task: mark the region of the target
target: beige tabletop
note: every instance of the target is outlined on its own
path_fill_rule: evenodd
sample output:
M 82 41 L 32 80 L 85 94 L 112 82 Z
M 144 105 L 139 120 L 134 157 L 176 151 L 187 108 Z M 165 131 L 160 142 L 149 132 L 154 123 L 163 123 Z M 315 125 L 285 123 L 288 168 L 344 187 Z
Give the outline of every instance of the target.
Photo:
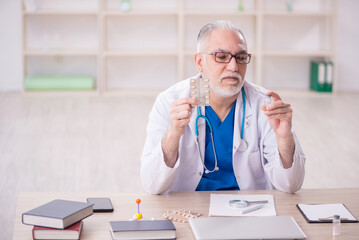
M 83 240 L 112 240 L 109 230 L 109 221 L 124 220 L 129 220 L 137 211 L 136 199 L 140 198 L 142 202 L 139 209 L 145 218 L 149 218 L 163 219 L 163 215 L 167 210 L 182 209 L 191 210 L 202 213 L 204 216 L 208 216 L 210 195 L 212 193 L 219 193 L 244 195 L 251 194 L 272 194 L 274 197 L 277 215 L 284 216 L 292 216 L 297 222 L 307 236 L 307 239 L 323 240 L 334 239 L 359 239 L 359 223 L 343 223 L 341 227 L 341 235 L 333 238 L 332 233 L 332 225 L 329 223 L 307 223 L 296 207 L 298 203 L 316 204 L 321 203 L 344 203 L 355 217 L 359 219 L 359 188 L 353 189 L 303 189 L 294 194 L 284 193 L 276 190 L 270 191 L 265 190 L 253 191 L 197 192 L 184 192 L 172 193 L 164 195 L 153 195 L 145 193 L 135 194 L 137 193 L 64 193 L 60 192 L 52 193 L 40 192 L 20 193 L 18 197 L 13 237 L 14 240 L 28 240 L 32 239 L 32 226 L 22 224 L 21 219 L 22 213 L 55 199 L 61 199 L 81 201 L 85 201 L 89 197 L 110 197 L 115 210 L 111 213 L 95 213 L 84 220 L 84 226 L 81 238 Z M 176 233 L 177 239 L 194 239 L 191 229 L 188 223 L 182 223 L 174 222 L 176 229 Z

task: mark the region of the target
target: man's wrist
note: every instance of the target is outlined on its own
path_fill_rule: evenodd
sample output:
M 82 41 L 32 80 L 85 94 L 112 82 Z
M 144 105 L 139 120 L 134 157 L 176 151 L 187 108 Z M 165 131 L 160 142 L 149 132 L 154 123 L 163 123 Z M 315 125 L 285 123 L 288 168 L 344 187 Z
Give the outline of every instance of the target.
M 281 137 L 277 137 L 278 150 L 279 152 L 280 158 L 282 162 L 283 167 L 286 168 L 286 169 L 291 167 L 293 162 L 293 158 L 295 149 L 295 145 L 293 133 L 291 131 L 290 134 L 286 137 L 285 138 Z
M 179 142 L 180 138 L 177 134 L 174 134 L 170 131 L 166 131 L 166 132 L 161 141 L 161 147 L 163 152 L 164 158 L 164 160 L 167 166 L 173 168 L 177 161 L 178 155 Z
M 164 135 L 163 140 L 167 141 L 171 143 L 179 143 L 180 137 L 181 139 L 181 134 L 179 134 L 175 131 L 173 131 L 169 129 L 168 128 Z

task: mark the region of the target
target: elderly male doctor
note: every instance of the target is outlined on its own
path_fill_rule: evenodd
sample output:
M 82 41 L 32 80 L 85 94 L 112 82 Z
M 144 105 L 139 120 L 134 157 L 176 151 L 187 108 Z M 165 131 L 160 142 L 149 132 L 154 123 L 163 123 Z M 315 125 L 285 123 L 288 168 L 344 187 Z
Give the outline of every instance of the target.
M 209 79 L 210 87 L 210 106 L 201 107 L 201 113 L 207 117 L 212 126 L 213 136 L 212 140 L 209 127 L 203 117 L 198 119 L 198 144 L 196 138 L 196 119 L 199 113 L 197 107 L 199 100 L 190 97 L 190 79 L 179 82 L 163 92 L 157 97 L 149 117 L 147 128 L 147 136 L 141 159 L 141 178 L 144 188 L 152 194 L 159 194 L 170 191 L 235 190 L 277 189 L 286 192 L 293 193 L 301 188 L 304 178 L 305 157 L 298 141 L 292 129 L 292 110 L 289 104 L 283 102 L 277 93 L 269 91 L 245 81 L 247 65 L 250 61 L 251 56 L 247 51 L 246 41 L 241 31 L 230 22 L 222 21 L 206 24 L 200 31 L 197 41 L 197 52 L 194 59 L 200 76 Z M 264 97 L 267 93 L 272 99 L 272 103 L 265 108 L 264 103 Z

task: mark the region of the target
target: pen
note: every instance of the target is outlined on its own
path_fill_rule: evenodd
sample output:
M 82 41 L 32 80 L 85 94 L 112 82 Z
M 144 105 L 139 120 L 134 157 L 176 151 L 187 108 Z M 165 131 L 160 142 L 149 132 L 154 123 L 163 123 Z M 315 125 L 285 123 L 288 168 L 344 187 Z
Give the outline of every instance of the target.
M 245 209 L 240 212 L 243 214 L 244 214 L 252 212 L 261 208 L 266 204 L 258 204 L 260 205 L 256 205 L 250 208 Z
M 333 220 L 333 218 L 319 218 L 317 219 L 321 222 L 332 222 Z M 345 221 L 349 219 L 347 218 L 340 218 L 341 221 Z

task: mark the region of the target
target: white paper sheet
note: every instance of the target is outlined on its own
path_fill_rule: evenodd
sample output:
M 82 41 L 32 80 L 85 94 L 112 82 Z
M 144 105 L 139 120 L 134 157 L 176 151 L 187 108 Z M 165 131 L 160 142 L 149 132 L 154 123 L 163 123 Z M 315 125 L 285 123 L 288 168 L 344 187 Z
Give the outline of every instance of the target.
M 249 195 L 227 194 L 210 194 L 210 201 L 209 216 L 277 216 L 274 204 L 274 199 L 273 195 Z M 242 215 L 242 210 L 253 207 L 253 205 L 248 206 L 244 208 L 229 207 L 229 200 L 242 200 L 253 201 L 268 200 L 268 203 L 261 208 L 252 212 L 247 213 Z
M 307 217 L 309 220 L 314 221 L 318 221 L 320 217 L 321 218 L 329 218 L 333 216 L 334 215 L 339 215 L 341 219 L 342 218 L 346 218 L 349 220 L 356 220 L 356 219 L 348 210 L 343 204 L 298 204 L 298 205 L 303 212 Z

